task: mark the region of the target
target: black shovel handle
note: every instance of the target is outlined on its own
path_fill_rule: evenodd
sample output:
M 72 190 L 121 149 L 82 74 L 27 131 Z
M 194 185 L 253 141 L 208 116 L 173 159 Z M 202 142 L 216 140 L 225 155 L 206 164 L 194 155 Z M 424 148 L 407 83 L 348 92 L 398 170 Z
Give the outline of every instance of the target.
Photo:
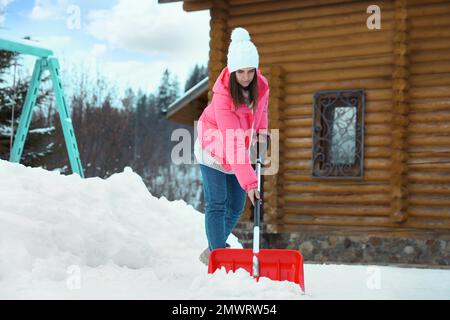
M 260 157 L 260 148 L 259 135 L 261 134 L 257 134 L 257 156 L 256 171 L 258 182 L 258 190 L 260 197 L 259 199 L 255 197 L 254 216 L 254 226 L 260 227 L 260 218 L 262 202 L 262 195 L 261 188 L 262 190 L 261 181 L 262 160 Z M 270 136 L 266 134 L 267 138 L 267 150 L 269 145 L 270 140 Z

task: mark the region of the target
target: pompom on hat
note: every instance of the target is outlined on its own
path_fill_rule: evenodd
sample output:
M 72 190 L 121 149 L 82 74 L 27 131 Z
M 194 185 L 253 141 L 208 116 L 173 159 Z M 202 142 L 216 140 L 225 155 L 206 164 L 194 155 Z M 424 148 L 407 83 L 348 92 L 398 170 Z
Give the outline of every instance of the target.
M 250 35 L 246 29 L 239 27 L 233 30 L 231 34 L 231 42 L 228 49 L 228 56 L 227 54 L 228 61 L 227 65 L 230 73 L 242 68 L 247 68 L 251 67 L 258 68 L 259 62 L 259 57 L 257 49 L 250 39 Z

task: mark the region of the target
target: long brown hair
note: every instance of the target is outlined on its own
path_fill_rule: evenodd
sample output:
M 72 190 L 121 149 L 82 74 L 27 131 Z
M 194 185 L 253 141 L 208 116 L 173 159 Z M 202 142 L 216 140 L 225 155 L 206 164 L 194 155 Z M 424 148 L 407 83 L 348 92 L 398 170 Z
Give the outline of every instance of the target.
M 234 106 L 234 110 L 236 110 L 240 104 L 245 103 L 245 100 L 241 90 L 244 88 L 237 82 L 236 76 L 236 70 L 230 74 L 229 84 L 230 92 Z M 257 71 L 255 68 L 255 73 L 253 79 L 248 86 L 250 105 L 253 101 L 253 106 L 255 110 L 258 102 L 258 78 Z

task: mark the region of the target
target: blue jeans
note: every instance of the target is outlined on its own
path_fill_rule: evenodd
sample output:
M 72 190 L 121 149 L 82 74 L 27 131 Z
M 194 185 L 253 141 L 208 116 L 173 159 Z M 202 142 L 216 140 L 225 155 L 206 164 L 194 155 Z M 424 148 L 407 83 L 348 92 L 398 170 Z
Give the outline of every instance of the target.
M 213 250 L 217 248 L 225 248 L 226 241 L 237 223 L 244 209 L 246 200 L 247 193 L 239 184 L 234 174 L 226 174 L 210 167 L 200 164 L 200 168 L 203 180 L 203 186 L 205 205 L 205 224 L 206 234 L 208 241 L 209 249 Z

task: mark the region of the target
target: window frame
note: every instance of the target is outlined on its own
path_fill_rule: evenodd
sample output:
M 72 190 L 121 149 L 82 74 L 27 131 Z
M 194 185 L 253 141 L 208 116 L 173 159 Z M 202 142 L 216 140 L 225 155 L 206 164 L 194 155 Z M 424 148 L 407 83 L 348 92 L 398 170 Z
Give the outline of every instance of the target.
M 334 179 L 364 179 L 364 139 L 365 89 L 350 89 L 348 90 L 326 90 L 318 91 L 314 94 L 313 101 L 312 134 L 312 151 L 311 174 L 311 178 Z M 332 164 L 329 156 L 330 152 L 332 135 L 327 139 L 323 137 L 324 125 L 325 118 L 329 126 L 327 127 L 332 127 L 334 122 L 329 115 L 334 113 L 328 108 L 337 108 L 340 107 L 356 107 L 355 136 L 355 152 L 353 164 Z M 332 102 L 327 105 L 323 101 L 331 98 Z M 339 102 L 345 105 L 338 105 Z

